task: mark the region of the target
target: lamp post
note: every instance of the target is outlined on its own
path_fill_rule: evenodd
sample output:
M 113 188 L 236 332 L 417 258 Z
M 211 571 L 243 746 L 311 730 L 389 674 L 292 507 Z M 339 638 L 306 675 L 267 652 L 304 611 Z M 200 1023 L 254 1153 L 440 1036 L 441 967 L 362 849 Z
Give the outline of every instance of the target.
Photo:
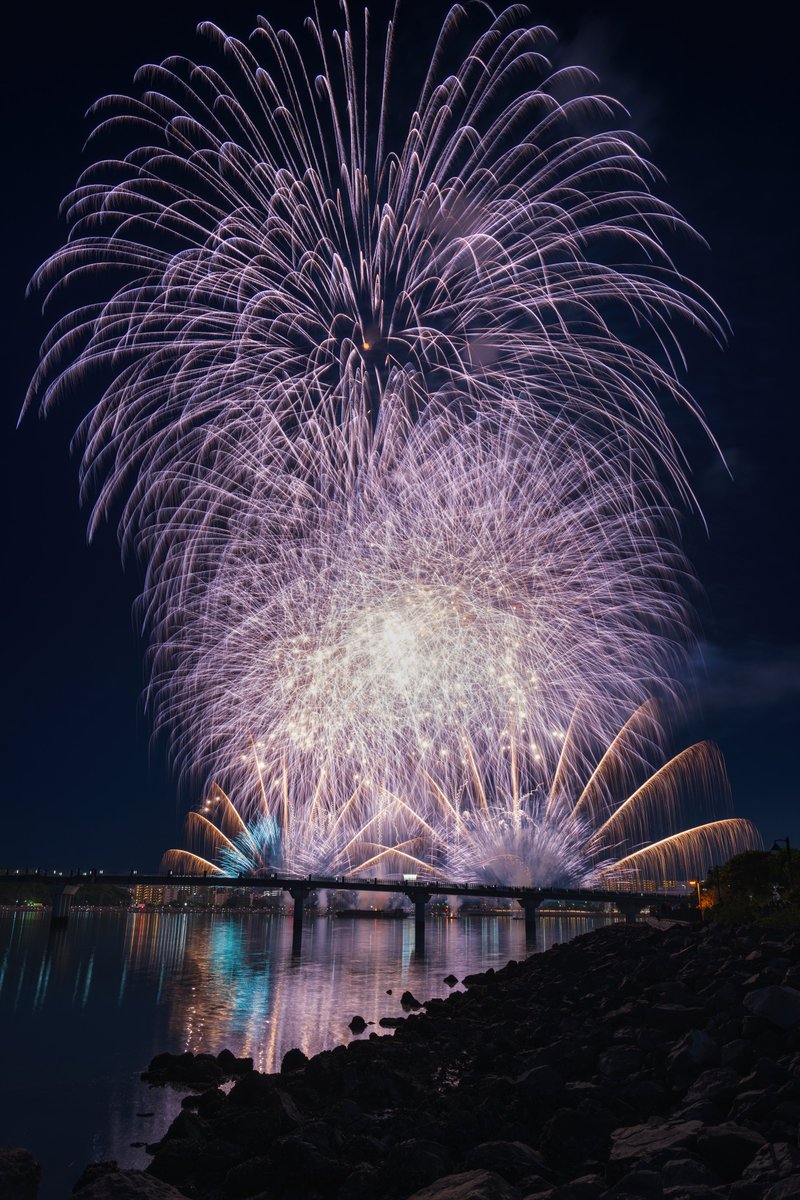
M 773 851 L 779 849 L 780 845 L 785 845 L 787 857 L 787 871 L 789 888 L 793 888 L 793 877 L 791 851 L 790 838 L 787 836 L 784 838 L 775 839 L 772 848 Z
M 701 905 L 701 881 L 698 879 L 687 880 L 689 884 L 695 887 L 696 891 L 697 905 L 698 913 L 701 919 L 703 918 L 703 913 Z

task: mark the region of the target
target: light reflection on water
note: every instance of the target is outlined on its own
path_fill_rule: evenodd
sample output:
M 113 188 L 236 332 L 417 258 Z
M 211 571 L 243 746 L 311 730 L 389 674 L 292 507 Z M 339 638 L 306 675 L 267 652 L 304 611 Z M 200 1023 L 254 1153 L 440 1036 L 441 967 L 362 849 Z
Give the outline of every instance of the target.
M 351 1039 L 347 1024 L 356 1013 L 375 1023 L 382 1016 L 401 1016 L 400 995 L 408 988 L 421 1000 L 449 994 L 444 975 L 462 976 L 527 956 L 603 923 L 603 918 L 556 916 L 539 919 L 536 944 L 526 946 L 524 920 L 502 917 L 429 921 L 424 958 L 414 954 L 414 921 L 313 919 L 306 925 L 300 960 L 291 956 L 292 920 L 272 914 L 74 913 L 66 930 L 51 933 L 48 913 L 0 912 L 0 1043 L 5 1079 L 15 1083 L 0 1090 L 0 1125 L 3 1143 L 31 1148 L 45 1167 L 40 1200 L 64 1196 L 87 1161 L 113 1158 L 125 1166 L 145 1166 L 147 1154 L 130 1143 L 157 1140 L 179 1108 L 179 1097 L 169 1089 L 148 1089 L 138 1077 L 156 1052 L 232 1050 L 236 1055 L 251 1055 L 260 1071 L 278 1071 L 283 1054 L 295 1045 L 309 1055 Z

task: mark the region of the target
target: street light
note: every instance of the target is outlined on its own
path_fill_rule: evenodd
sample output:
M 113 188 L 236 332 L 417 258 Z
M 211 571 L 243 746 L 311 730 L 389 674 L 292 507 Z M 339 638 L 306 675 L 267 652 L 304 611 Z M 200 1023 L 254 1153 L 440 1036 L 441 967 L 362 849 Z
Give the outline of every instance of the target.
M 790 840 L 788 836 L 784 838 L 775 839 L 772 847 L 772 851 L 778 850 L 781 845 L 785 845 L 787 857 L 787 870 L 789 887 L 793 888 L 793 879 L 792 864 Z

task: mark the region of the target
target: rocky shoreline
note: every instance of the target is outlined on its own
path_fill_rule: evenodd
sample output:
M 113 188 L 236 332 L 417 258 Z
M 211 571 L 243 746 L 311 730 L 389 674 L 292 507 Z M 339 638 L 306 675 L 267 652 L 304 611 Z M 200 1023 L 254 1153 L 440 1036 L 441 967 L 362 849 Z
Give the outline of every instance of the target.
M 429 1002 L 400 1021 L 394 1036 L 355 1041 L 309 1059 L 291 1050 L 277 1075 L 261 1075 L 232 1055 L 160 1056 L 150 1065 L 150 1080 L 178 1082 L 191 1091 L 144 1172 L 117 1170 L 114 1163 L 88 1167 L 72 1192 L 82 1200 L 447 1200 L 600 1200 L 604 1197 L 778 1200 L 800 1197 L 800 932 L 765 933 L 749 928 L 652 923 L 610 926 L 494 972 L 467 978 L 468 990 Z M 218 1085 L 225 1079 L 236 1079 L 227 1094 Z

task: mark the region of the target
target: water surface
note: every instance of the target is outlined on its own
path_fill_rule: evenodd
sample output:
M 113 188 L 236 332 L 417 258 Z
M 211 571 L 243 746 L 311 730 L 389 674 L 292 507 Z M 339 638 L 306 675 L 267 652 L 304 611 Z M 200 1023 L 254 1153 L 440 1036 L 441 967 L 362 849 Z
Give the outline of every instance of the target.
M 142 1167 L 150 1160 L 141 1144 L 159 1139 L 179 1108 L 180 1095 L 169 1088 L 148 1088 L 138 1077 L 155 1053 L 231 1049 L 235 1054 L 252 1056 L 259 1071 L 278 1071 L 283 1054 L 295 1045 L 309 1055 L 351 1039 L 348 1023 L 356 1013 L 375 1023 L 380 1017 L 402 1015 L 399 996 L 408 988 L 421 1000 L 449 994 L 443 979 L 501 966 L 595 927 L 603 918 L 556 916 L 539 919 L 535 945 L 526 944 L 524 920 L 499 917 L 428 921 L 424 958 L 414 954 L 414 921 L 313 919 L 306 924 L 301 958 L 291 957 L 292 921 L 278 914 L 74 912 L 66 929 L 51 932 L 49 912 L 0 912 L 0 1047 L 4 1071 L 0 1100 L 1 1143 L 28 1147 L 44 1166 L 40 1200 L 62 1200 L 87 1162 L 115 1159 L 120 1165 Z

